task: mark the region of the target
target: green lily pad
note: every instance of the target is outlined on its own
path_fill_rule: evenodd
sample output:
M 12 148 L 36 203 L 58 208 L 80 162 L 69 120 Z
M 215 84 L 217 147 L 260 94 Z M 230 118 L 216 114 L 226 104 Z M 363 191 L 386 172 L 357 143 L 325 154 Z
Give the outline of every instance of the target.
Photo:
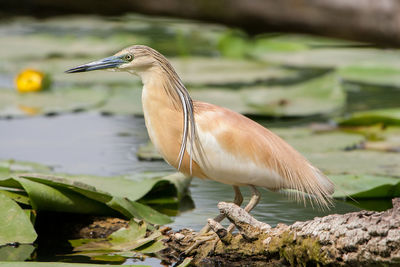
M 295 128 L 272 128 L 271 130 L 283 138 L 300 152 L 314 165 L 322 170 L 328 177 L 332 179 L 336 187 L 334 198 L 351 197 L 355 199 L 362 198 L 390 198 L 400 196 L 399 184 L 400 180 L 399 176 L 400 170 L 400 153 L 389 153 L 373 151 L 357 150 L 349 150 L 347 149 L 359 144 L 366 139 L 362 135 L 344 132 L 339 130 L 323 133 L 313 133 L 311 129 L 300 127 Z
M 337 76 L 333 74 L 330 74 L 303 82 L 287 86 L 253 87 L 249 87 L 242 89 L 234 90 L 227 88 L 215 88 L 193 89 L 189 91 L 194 99 L 211 103 L 228 108 L 240 113 L 274 116 L 306 116 L 328 114 L 339 111 L 344 107 L 346 97 Z
M 357 147 L 360 143 L 365 141 L 365 137 L 361 134 L 349 133 L 339 130 L 323 133 L 315 133 L 310 129 L 302 127 L 297 127 L 293 128 L 271 128 L 272 131 L 279 135 L 300 152 L 314 165 L 320 169 L 329 176 L 332 175 L 345 174 L 362 175 L 366 174 L 379 176 L 392 177 L 399 177 L 400 169 L 400 153 L 388 153 L 379 151 L 350 149 L 349 148 Z M 397 131 L 392 132 L 397 133 Z
M 29 197 L 26 193 L 25 191 L 19 190 L 11 191 L 13 190 L 0 190 L 0 192 L 13 200 L 19 203 L 27 205 L 31 205 Z
M 71 176 L 65 175 L 61 176 L 32 174 L 13 174 L 5 173 L 8 175 L 0 179 L 0 185 L 6 194 L 21 203 L 30 205 L 36 210 L 46 210 L 64 212 L 109 215 L 116 215 L 118 212 L 128 218 L 135 217 L 156 224 L 165 224 L 171 222 L 169 217 L 157 211 L 158 210 L 162 211 L 164 206 L 170 209 L 172 203 L 177 210 L 181 198 L 185 195 L 191 179 L 179 173 L 165 176 L 165 173 L 151 174 L 141 175 L 141 178 L 137 177 L 111 177 L 85 176 Z M 153 210 L 152 206 L 158 208 Z
M 365 151 L 355 150 L 353 151 L 339 151 L 323 152 L 305 153 L 305 155 L 314 165 L 318 167 L 324 172 L 329 175 L 334 174 L 351 174 L 360 175 L 367 174 L 381 176 L 385 176 L 398 177 L 400 172 L 400 153 L 390 153 L 371 151 Z
M 366 66 L 370 65 L 379 66 L 399 66 L 400 53 L 396 50 L 392 50 L 388 49 L 384 51 L 380 49 L 368 48 L 345 48 L 341 47 L 337 48 L 331 48 L 318 49 L 312 49 L 301 51 L 290 52 L 292 53 L 274 51 L 270 53 L 266 53 L 258 54 L 256 58 L 264 60 L 267 62 L 283 65 L 305 67 L 323 67 L 334 68 L 350 66 Z
M 398 127 L 400 124 L 400 109 L 393 108 L 395 109 L 387 109 L 375 110 L 369 111 L 357 112 L 353 114 L 348 118 L 338 120 L 339 126 L 366 126 L 370 125 L 381 124 L 387 126 L 393 125 Z
M 287 128 L 270 128 L 270 130 L 281 137 L 299 151 L 299 152 L 308 154 L 315 153 L 333 152 L 344 151 L 346 148 L 355 146 L 365 140 L 365 139 L 362 135 L 358 134 L 349 133 L 338 130 L 326 132 L 314 132 L 311 128 L 307 127 L 291 127 Z
M 371 198 L 392 198 L 400 196 L 400 179 L 398 178 L 380 176 L 364 175 L 333 175 L 329 177 L 331 178 L 335 185 L 335 192 L 333 196 L 336 198 L 352 198 L 356 199 Z
M 338 72 L 341 77 L 345 80 L 353 82 L 367 83 L 370 84 L 384 86 L 393 86 L 400 87 L 400 66 L 397 67 L 393 66 L 387 66 L 383 65 L 379 66 L 363 65 L 351 65 L 339 69 Z
M 71 112 L 75 110 L 88 109 L 92 109 L 102 104 L 108 96 L 107 90 L 101 89 L 70 88 L 64 89 L 45 91 L 37 93 L 33 93 L 19 94 L 13 91 L 4 89 L 0 90 L 0 117 L 17 116 L 30 116 L 51 113 L 60 113 Z
M 219 58 L 209 58 L 190 57 L 182 59 L 174 58 L 170 59 L 172 66 L 174 67 L 188 89 L 192 89 L 193 85 L 197 87 L 207 85 L 207 86 L 214 85 L 222 86 L 231 85 L 246 85 L 261 81 L 273 81 L 281 79 L 291 79 L 298 76 L 301 70 L 291 69 L 270 65 L 263 62 L 261 63 L 256 61 Z
M 338 77 L 333 74 L 322 76 L 308 81 L 283 88 L 276 88 L 274 87 L 262 89 L 253 88 L 245 91 L 245 103 L 257 110 L 259 114 L 285 116 L 304 116 L 320 114 L 329 114 L 342 109 L 345 103 L 345 94 L 340 85 Z
M 0 193 L 0 200 L 1 204 L 0 215 L 0 245 L 4 245 L 10 243 L 32 243 L 37 239 L 37 235 L 30 220 L 21 207 L 17 204 L 11 199 L 4 194 Z
M 0 177 L 4 177 L 13 172 L 50 172 L 51 168 L 47 166 L 37 163 L 20 161 L 10 160 L 0 160 Z

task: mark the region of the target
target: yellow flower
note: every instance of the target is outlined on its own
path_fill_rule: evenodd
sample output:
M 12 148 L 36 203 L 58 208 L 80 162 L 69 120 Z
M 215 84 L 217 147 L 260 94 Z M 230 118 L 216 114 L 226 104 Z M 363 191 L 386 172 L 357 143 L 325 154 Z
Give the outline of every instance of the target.
M 15 84 L 17 91 L 21 93 L 34 92 L 40 91 L 47 88 L 50 84 L 49 76 L 39 71 L 32 69 L 28 69 L 24 70 L 18 74 L 15 80 Z

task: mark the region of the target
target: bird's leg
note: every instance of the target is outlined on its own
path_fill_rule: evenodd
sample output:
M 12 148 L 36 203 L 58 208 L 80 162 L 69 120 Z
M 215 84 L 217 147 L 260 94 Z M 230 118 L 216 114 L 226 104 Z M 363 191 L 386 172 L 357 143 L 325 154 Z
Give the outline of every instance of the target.
M 250 188 L 252 192 L 252 196 L 248 204 L 246 205 L 245 210 L 245 211 L 250 212 L 259 202 L 260 198 L 260 194 L 258 190 L 257 190 L 255 186 L 251 185 L 250 184 Z M 228 232 L 232 232 L 235 226 L 232 222 L 227 229 Z M 240 194 L 240 191 L 239 192 Z
M 239 206 L 241 205 L 243 201 L 243 197 L 240 190 L 238 186 L 233 186 L 234 192 L 235 192 L 235 196 L 233 202 L 234 203 Z M 220 214 L 213 219 L 213 220 L 217 222 L 221 222 L 226 216 L 224 214 Z M 210 230 L 210 226 L 207 224 L 206 224 L 199 233 L 201 234 L 205 234 L 206 233 Z
M 204 243 L 213 239 L 214 239 L 213 244 L 215 248 L 215 246 L 218 240 L 217 236 L 216 234 L 212 232 L 210 236 L 208 233 L 210 229 L 210 227 L 207 223 L 206 227 L 205 225 L 202 230 L 201 230 L 196 238 L 197 239 L 195 243 L 184 252 L 185 255 L 188 255 L 191 251 L 199 246 Z M 236 205 L 240 206 L 241 205 L 243 201 L 243 197 L 240 190 L 238 186 L 233 186 L 234 192 L 235 192 L 235 196 L 233 201 Z M 219 222 L 223 220 L 226 216 L 224 214 L 220 214 L 213 219 L 213 220 L 217 222 Z M 199 237 L 203 235 L 202 239 Z

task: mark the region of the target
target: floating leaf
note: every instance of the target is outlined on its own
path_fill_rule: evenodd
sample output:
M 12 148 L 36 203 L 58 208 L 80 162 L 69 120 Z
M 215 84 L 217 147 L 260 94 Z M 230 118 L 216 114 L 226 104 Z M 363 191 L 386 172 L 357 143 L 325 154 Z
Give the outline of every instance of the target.
M 42 210 L 64 212 L 94 214 L 110 214 L 110 209 L 102 203 L 85 197 L 75 192 L 65 188 L 60 188 L 52 187 L 48 185 L 30 180 L 31 179 L 15 178 L 24 188 L 28 195 L 33 209 L 38 210 Z
M 0 214 L 0 245 L 4 245 L 10 243 L 32 243 L 36 240 L 37 235 L 30 220 L 23 210 L 11 199 L 2 193 L 0 193 L 0 201 L 1 205 Z
M 282 65 L 305 67 L 323 67 L 334 68 L 350 66 L 366 66 L 370 65 L 379 66 L 398 66 L 400 55 L 398 51 L 393 49 L 393 50 L 388 49 L 386 50 L 370 48 L 361 48 L 341 47 L 337 48 L 328 46 L 327 48 L 316 49 L 312 49 L 301 51 L 296 51 L 288 53 L 286 52 L 280 52 L 274 51 L 270 53 L 257 54 L 257 58 L 267 62 Z
M 19 95 L 15 92 L 8 90 L 0 90 L 0 117 L 17 116 L 29 116 L 50 113 L 59 113 L 70 112 L 81 109 L 92 109 L 103 103 L 108 96 L 108 92 L 103 89 L 67 88 L 56 90 L 39 92 L 41 93 Z
M 345 93 L 340 85 L 338 77 L 332 73 L 324 76 L 312 79 L 302 83 L 279 88 L 275 87 L 265 88 L 251 88 L 243 92 L 245 103 L 258 111 L 257 114 L 277 116 L 305 116 L 321 114 L 329 114 L 342 109 L 345 103 Z
M 368 64 L 369 65 L 352 65 L 341 68 L 338 71 L 339 75 L 345 80 L 353 82 L 365 83 L 382 86 L 393 86 L 400 87 L 400 66 L 392 66 L 378 65 L 376 66 Z
M 340 126 L 365 126 L 379 124 L 387 126 L 391 125 L 400 126 L 400 109 L 393 108 L 395 109 L 386 109 L 367 111 L 353 113 L 351 117 L 343 119 L 338 120 Z
M 136 178 L 118 177 L 78 176 L 65 176 L 63 177 L 51 175 L 29 174 L 12 174 L 11 178 L 0 178 L 0 184 L 6 194 L 25 204 L 30 204 L 35 210 L 46 210 L 78 213 L 112 215 L 119 213 L 129 218 L 135 217 L 156 224 L 165 224 L 171 222 L 170 218 L 149 206 L 154 205 L 157 209 L 162 211 L 164 206 L 170 208 L 172 203 L 177 210 L 180 199 L 185 195 L 191 179 L 181 174 L 176 174 L 165 176 L 165 172 L 151 175 L 141 175 L 149 177 L 140 181 Z M 11 175 L 7 171 L 6 175 Z
M 400 179 L 396 178 L 380 176 L 364 175 L 332 175 L 330 177 L 334 183 L 336 188 L 335 189 L 334 197 L 339 198 L 345 198 L 349 197 L 357 199 L 370 198 L 392 198 L 400 196 Z

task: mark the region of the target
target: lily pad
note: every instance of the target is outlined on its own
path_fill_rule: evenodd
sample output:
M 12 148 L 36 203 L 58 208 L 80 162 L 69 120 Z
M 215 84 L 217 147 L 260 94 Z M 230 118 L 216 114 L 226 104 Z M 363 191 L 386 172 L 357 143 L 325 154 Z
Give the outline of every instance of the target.
M 0 90 L 0 117 L 19 116 L 30 116 L 51 113 L 61 113 L 70 112 L 83 109 L 92 109 L 101 105 L 108 96 L 107 90 L 103 89 L 67 88 L 69 89 L 61 89 L 54 91 L 45 91 L 38 93 L 18 94 L 13 91 L 4 89 Z
M 4 245 L 10 243 L 20 243 L 27 244 L 32 243 L 37 239 L 37 235 L 30 220 L 21 207 L 17 204 L 11 199 L 4 194 L 0 193 L 0 201 L 1 205 L 0 214 L 0 245 Z
M 366 66 L 370 65 L 379 66 L 399 66 L 400 53 L 396 50 L 392 50 L 388 49 L 386 50 L 370 48 L 345 48 L 341 47 L 337 48 L 333 48 L 328 46 L 328 48 L 318 49 L 312 49 L 301 51 L 290 52 L 292 53 L 274 51 L 270 53 L 266 53 L 258 54 L 256 58 L 264 60 L 267 62 L 282 65 L 305 67 L 321 67 L 336 68 L 350 66 Z
M 329 74 L 303 82 L 285 86 L 273 86 L 265 87 L 259 86 L 233 90 L 228 88 L 211 88 L 193 89 L 189 91 L 194 99 L 211 103 L 228 108 L 240 113 L 274 116 L 308 116 L 325 114 L 330 114 L 339 111 L 344 107 L 346 96 L 337 76 L 333 74 Z
M 346 97 L 338 78 L 335 74 L 329 74 L 324 76 L 312 79 L 308 81 L 290 86 L 285 87 L 257 88 L 252 88 L 243 92 L 245 103 L 257 111 L 258 114 L 277 116 L 305 116 L 321 114 L 329 114 L 341 110 L 344 106 Z
M 353 82 L 367 83 L 370 84 L 382 86 L 393 86 L 400 87 L 400 67 L 380 65 L 376 66 L 366 65 L 351 65 L 339 69 L 338 72 L 341 77 L 345 80 Z
M 380 176 L 364 175 L 332 175 L 330 177 L 334 183 L 336 188 L 335 189 L 334 198 L 352 198 L 356 199 L 373 198 L 392 198 L 400 196 L 400 179 L 396 178 Z
M 166 174 L 160 173 L 139 181 L 135 178 L 119 177 L 75 176 L 61 176 L 33 174 L 14 174 L 9 178 L 6 177 L 0 180 L 0 185 L 7 194 L 22 203 L 28 203 L 36 210 L 45 210 L 76 213 L 117 215 L 115 214 L 120 213 L 128 218 L 135 217 L 156 224 L 163 224 L 171 222 L 169 217 L 155 210 L 150 206 L 156 206 L 159 211 L 164 204 L 170 207 L 172 202 L 176 208 L 180 200 L 185 194 L 191 180 L 180 173 L 167 176 L 162 176 Z
M 348 118 L 338 120 L 339 126 L 365 126 L 379 124 L 387 126 L 393 125 L 398 126 L 400 125 L 400 109 L 393 108 L 395 109 L 387 109 L 375 110 L 369 111 L 357 112 L 353 114 Z
M 40 163 L 29 162 L 10 160 L 0 160 L 0 173 L 1 177 L 3 177 L 7 176 L 7 174 L 18 172 L 50 172 L 51 168 L 45 165 L 39 164 Z

